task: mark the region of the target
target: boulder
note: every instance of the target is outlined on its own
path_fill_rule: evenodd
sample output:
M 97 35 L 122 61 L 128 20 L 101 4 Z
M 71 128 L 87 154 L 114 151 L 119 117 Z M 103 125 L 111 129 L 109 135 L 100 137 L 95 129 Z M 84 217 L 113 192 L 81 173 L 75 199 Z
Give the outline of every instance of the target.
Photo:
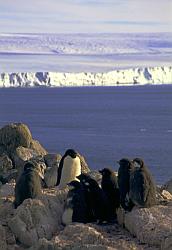
M 83 173 L 87 173 L 90 171 L 90 167 L 89 169 L 88 165 L 85 160 L 84 156 L 83 156 L 78 153 L 79 159 L 80 157 L 81 165 L 81 172 Z
M 164 199 L 167 200 L 172 200 L 172 194 L 166 190 L 162 190 L 161 194 Z
M 47 167 L 45 173 L 44 179 L 46 184 L 46 187 L 54 187 L 56 185 L 57 181 L 57 172 L 60 160 L 61 160 L 61 155 L 59 154 L 48 154 L 44 156 L 44 160 Z
M 14 196 L 14 192 L 15 182 L 9 182 L 11 183 L 7 183 L 1 186 L 0 191 L 0 199 L 4 199 L 4 200 L 6 199 Z
M 16 177 L 16 171 L 17 170 L 13 169 L 13 165 L 12 161 L 6 154 L 2 154 L 1 156 L 0 154 L 0 180 L 1 184 L 4 184 L 8 182 L 12 179 Z
M 85 249 L 91 250 L 89 249 L 96 250 L 113 250 L 117 249 L 126 250 L 133 250 L 154 249 L 156 248 L 146 248 L 147 246 L 144 248 L 137 242 L 137 240 L 128 236 L 128 232 L 123 230 L 122 228 L 122 232 L 117 224 L 100 226 L 101 225 L 91 224 L 73 223 L 67 226 L 50 240 L 44 239 L 40 239 L 38 243 L 29 250 L 39 250 L 43 249 L 50 250 L 48 249 L 59 250 L 81 250 Z
M 32 136 L 30 131 L 26 124 L 20 123 L 14 123 L 7 125 L 0 129 L 0 147 L 7 151 L 9 155 L 19 146 L 27 147 L 29 148 L 32 140 Z
M 39 199 L 26 199 L 16 210 L 14 216 L 7 222 L 11 230 L 20 243 L 27 247 L 31 247 L 32 245 L 37 243 L 37 241 L 41 238 L 51 239 L 54 233 L 60 229 L 61 225 L 61 219 L 67 194 L 66 190 L 61 191 L 53 189 L 48 191 L 48 193 L 44 193 Z
M 11 159 L 5 154 L 1 154 L 3 155 L 0 155 L 0 175 L 2 175 L 8 173 L 8 171 L 12 169 L 13 168 L 13 164 Z
M 135 208 L 130 212 L 125 214 L 125 226 L 129 231 L 132 235 L 136 236 L 138 240 L 142 243 L 146 243 L 159 247 L 161 246 L 161 243 L 164 238 L 167 237 L 172 230 L 172 206 L 170 205 L 166 206 L 158 205 L 160 206 L 156 206 L 149 208 L 141 208 L 139 209 Z
M 30 144 L 30 147 L 35 153 L 37 155 L 43 156 L 47 154 L 47 152 L 43 146 L 39 143 L 40 142 L 36 140 L 32 140 Z
M 49 153 L 44 156 L 44 160 L 48 168 L 49 167 L 54 167 L 52 166 L 57 165 L 58 166 L 60 161 L 62 157 L 60 154 L 51 154 Z
M 37 155 L 33 149 L 26 148 L 22 146 L 18 146 L 20 147 L 17 147 L 15 151 L 13 152 L 11 157 L 12 157 L 15 167 L 18 171 L 19 175 L 23 170 L 23 167 L 26 161 L 27 161 L 31 159 L 36 157 Z

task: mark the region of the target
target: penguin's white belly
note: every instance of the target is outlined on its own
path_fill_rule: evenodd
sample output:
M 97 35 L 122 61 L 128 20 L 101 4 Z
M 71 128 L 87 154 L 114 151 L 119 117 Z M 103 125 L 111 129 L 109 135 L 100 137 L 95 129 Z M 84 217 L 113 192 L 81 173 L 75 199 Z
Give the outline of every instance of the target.
M 63 166 L 61 176 L 60 183 L 58 187 L 61 188 L 65 188 L 67 184 L 74 180 L 80 181 L 75 177 L 81 174 L 81 165 L 79 157 L 73 158 L 69 156 L 68 156 L 64 158 Z
M 62 222 L 64 225 L 68 225 L 68 224 L 72 223 L 73 209 L 71 208 L 66 208 L 62 216 Z

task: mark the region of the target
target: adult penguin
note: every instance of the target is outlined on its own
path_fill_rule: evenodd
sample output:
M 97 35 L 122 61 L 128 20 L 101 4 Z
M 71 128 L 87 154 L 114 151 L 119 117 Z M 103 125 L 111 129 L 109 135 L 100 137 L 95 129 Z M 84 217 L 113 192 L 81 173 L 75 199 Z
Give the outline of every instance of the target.
M 134 204 L 135 205 L 141 207 L 150 207 L 156 204 L 157 203 L 156 198 L 156 187 L 152 177 L 148 169 L 145 165 L 144 161 L 140 158 L 135 158 L 133 161 L 134 167 L 131 172 L 130 177 L 130 191 L 129 196 L 132 201 Z
M 120 203 L 123 209 L 127 211 L 131 211 L 132 207 L 133 209 L 133 204 L 129 197 L 130 187 L 130 175 L 131 171 L 133 168 L 133 162 L 127 158 L 123 158 L 119 161 L 118 162 L 120 166 L 118 170 L 118 182 L 120 197 Z
M 59 165 L 57 179 L 57 183 L 56 185 L 60 188 L 64 188 L 68 185 L 67 184 L 74 180 L 77 180 L 76 176 L 80 175 L 81 173 L 81 164 L 80 159 L 76 151 L 72 149 L 68 149 L 65 153 L 60 162 Z
M 120 205 L 120 198 L 118 184 L 117 177 L 115 173 L 110 169 L 109 168 L 105 168 L 101 170 L 98 171 L 102 174 L 102 179 L 101 183 L 102 189 L 106 195 L 108 199 L 109 203 L 110 211 L 110 216 L 112 220 L 116 218 L 116 210 Z

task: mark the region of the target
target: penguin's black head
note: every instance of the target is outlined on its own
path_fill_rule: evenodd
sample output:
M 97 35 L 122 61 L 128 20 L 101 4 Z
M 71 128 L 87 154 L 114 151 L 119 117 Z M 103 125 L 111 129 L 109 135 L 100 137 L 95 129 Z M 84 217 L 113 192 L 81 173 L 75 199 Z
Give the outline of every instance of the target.
M 80 180 L 80 182 L 84 183 L 89 181 L 91 178 L 88 174 L 80 174 L 80 175 L 76 177 L 76 178 Z
M 96 180 L 92 178 L 87 174 L 82 174 L 78 176 L 77 177 L 80 181 L 84 188 L 89 191 L 93 189 L 95 189 L 95 190 L 99 188 L 99 186 Z
M 144 161 L 140 158 L 135 158 L 134 160 L 133 158 L 133 163 L 135 167 L 142 168 L 144 165 Z
M 26 162 L 24 166 L 24 170 L 25 172 L 30 170 L 35 169 L 35 165 L 31 162 Z
M 123 158 L 119 161 L 118 162 L 120 166 L 121 167 L 128 168 L 128 169 L 132 168 L 133 164 L 133 162 L 127 158 Z
M 77 154 L 77 152 L 76 151 L 72 149 L 68 149 L 65 153 L 65 156 L 69 156 L 68 155 L 73 158 L 76 158 Z
M 77 189 L 81 188 L 81 183 L 79 181 L 73 180 L 75 181 L 72 181 L 66 185 L 70 186 L 68 187 L 71 188 Z
M 103 168 L 105 169 L 99 170 L 100 175 L 101 174 L 103 175 L 101 176 L 106 176 L 107 177 L 112 175 L 113 173 L 113 171 L 112 170 L 108 168 Z

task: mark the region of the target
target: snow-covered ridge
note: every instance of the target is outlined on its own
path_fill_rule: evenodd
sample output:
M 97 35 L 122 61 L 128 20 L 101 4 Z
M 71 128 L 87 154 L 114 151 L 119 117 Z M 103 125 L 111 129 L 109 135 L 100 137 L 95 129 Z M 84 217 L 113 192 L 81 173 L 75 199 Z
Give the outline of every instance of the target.
M 172 67 L 147 67 L 143 68 L 137 68 L 120 70 L 116 70 L 108 72 L 102 73 L 71 73 L 49 72 L 22 73 L 0 73 L 0 87 L 31 87 L 42 86 L 51 87 L 84 86 L 112 86 L 142 84 L 172 84 Z

